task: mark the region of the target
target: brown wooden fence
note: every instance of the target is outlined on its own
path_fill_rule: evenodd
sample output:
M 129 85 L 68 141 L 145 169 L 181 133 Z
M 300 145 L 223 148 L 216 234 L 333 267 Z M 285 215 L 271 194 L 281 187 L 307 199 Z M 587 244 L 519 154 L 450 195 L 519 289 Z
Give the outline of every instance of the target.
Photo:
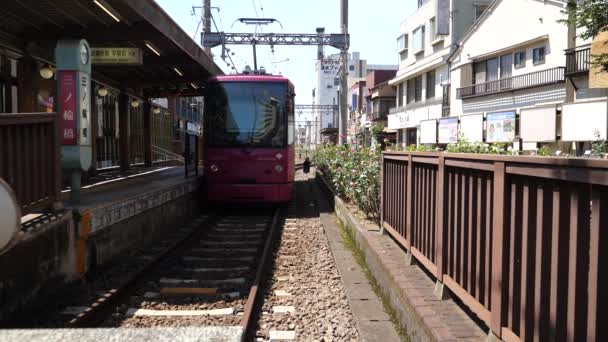
M 24 215 L 39 209 L 48 208 L 60 197 L 60 148 L 57 130 L 57 119 L 55 113 L 35 113 L 33 114 L 0 114 L 0 175 L 14 190 Z
M 489 326 L 493 333 L 507 341 L 605 341 L 608 337 L 608 292 L 608 161 L 600 160 L 454 154 L 385 152 L 383 156 L 382 189 L 382 220 L 384 228 L 430 272 Z

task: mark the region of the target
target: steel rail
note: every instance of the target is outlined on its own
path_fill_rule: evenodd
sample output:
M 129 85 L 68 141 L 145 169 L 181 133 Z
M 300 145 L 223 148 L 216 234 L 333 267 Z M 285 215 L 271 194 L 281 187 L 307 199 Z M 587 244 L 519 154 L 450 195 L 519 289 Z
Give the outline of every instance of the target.
M 148 274 L 148 271 L 153 269 L 163 260 L 169 255 L 173 253 L 189 243 L 192 239 L 205 233 L 205 229 L 195 228 L 183 238 L 176 242 L 132 273 L 122 285 L 116 288 L 109 290 L 86 309 L 67 324 L 68 328 L 85 327 L 93 327 L 99 323 L 107 316 L 106 313 L 114 308 L 114 304 L 118 303 L 142 278 Z M 211 224 L 217 219 L 217 215 L 211 215 L 198 225 L 198 227 Z
M 272 251 L 273 243 L 278 230 L 281 213 L 281 209 L 277 208 L 274 214 L 271 226 L 266 239 L 263 252 L 258 265 L 255 279 L 250 289 L 248 297 L 241 322 L 241 326 L 243 330 L 243 335 L 242 340 L 246 341 L 253 329 L 256 327 L 251 324 L 255 322 L 254 315 L 256 307 L 258 307 L 259 301 L 262 297 L 262 291 L 259 290 L 262 284 L 265 271 L 268 264 L 272 256 Z

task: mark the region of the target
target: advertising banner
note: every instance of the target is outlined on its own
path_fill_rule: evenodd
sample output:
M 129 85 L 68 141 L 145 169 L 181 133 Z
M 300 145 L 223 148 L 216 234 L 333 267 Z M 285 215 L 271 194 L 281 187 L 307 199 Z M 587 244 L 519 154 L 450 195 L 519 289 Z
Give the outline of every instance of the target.
M 59 71 L 58 77 L 59 81 L 59 88 L 60 100 L 58 104 L 60 117 L 61 137 L 61 141 L 62 145 L 77 145 L 77 130 L 76 111 L 77 97 L 76 80 L 77 71 Z
M 439 120 L 438 138 L 438 142 L 443 144 L 454 143 L 458 141 L 458 117 L 452 117 L 450 118 L 444 118 Z
M 486 134 L 487 138 L 487 142 L 491 143 L 498 142 L 513 142 L 515 139 L 516 119 L 516 115 L 515 111 L 508 111 L 510 112 L 488 113 L 486 118 L 487 124 L 487 130 Z

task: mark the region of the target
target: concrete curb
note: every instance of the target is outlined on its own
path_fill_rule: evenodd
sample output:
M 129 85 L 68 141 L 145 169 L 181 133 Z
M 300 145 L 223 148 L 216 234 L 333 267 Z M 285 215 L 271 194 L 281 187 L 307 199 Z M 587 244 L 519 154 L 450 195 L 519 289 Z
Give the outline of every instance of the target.
M 370 231 L 363 226 L 349 210 L 343 200 L 337 197 L 322 175 L 317 172 L 316 179 L 332 204 L 337 216 L 352 235 L 358 246 L 363 252 L 367 266 L 375 278 L 385 296 L 389 297 L 390 304 L 397 313 L 399 323 L 407 332 L 411 341 L 453 341 L 466 339 L 472 341 L 476 340 L 483 341 L 487 334 L 451 300 L 440 301 L 433 297 L 434 280 L 427 276 L 416 266 L 410 266 L 406 254 L 390 237 L 379 232 Z

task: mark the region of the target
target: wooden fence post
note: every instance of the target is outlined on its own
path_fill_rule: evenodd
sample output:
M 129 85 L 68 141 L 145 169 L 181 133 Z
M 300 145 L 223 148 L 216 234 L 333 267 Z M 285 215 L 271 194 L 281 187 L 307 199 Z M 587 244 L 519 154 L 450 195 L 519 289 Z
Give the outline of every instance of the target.
M 446 195 L 445 186 L 445 180 L 446 176 L 445 167 L 445 156 L 440 156 L 438 160 L 438 167 L 436 183 L 436 212 L 437 216 L 436 223 L 436 262 L 437 268 L 436 277 L 438 281 L 443 283 L 443 273 L 444 258 L 443 247 L 445 243 L 444 238 L 447 235 L 445 231 L 447 227 L 446 224 L 446 206 L 444 205 L 448 199 Z
M 382 151 L 381 155 L 380 170 L 380 220 L 381 232 L 382 234 L 386 234 L 384 226 L 384 207 L 385 203 L 384 192 L 385 183 L 386 181 L 384 173 L 384 165 L 385 161 L 384 157 L 384 153 Z
M 412 198 L 413 168 L 412 155 L 410 154 L 408 155 L 407 176 L 407 190 L 406 207 L 407 205 L 406 214 L 406 224 L 407 246 L 405 246 L 409 253 L 411 254 L 412 236 L 412 226 L 413 204 Z
M 504 226 L 505 220 L 505 202 L 506 174 L 505 162 L 497 161 L 494 165 L 493 190 L 493 218 L 492 229 L 493 233 L 492 246 L 492 255 L 491 298 L 490 334 L 492 334 L 500 340 L 502 336 L 501 330 L 503 325 L 504 318 L 503 309 L 505 297 L 503 295 L 503 275 L 505 270 L 504 263 L 506 259 L 505 254 L 506 250 L 505 245 L 509 242 L 508 231 Z

